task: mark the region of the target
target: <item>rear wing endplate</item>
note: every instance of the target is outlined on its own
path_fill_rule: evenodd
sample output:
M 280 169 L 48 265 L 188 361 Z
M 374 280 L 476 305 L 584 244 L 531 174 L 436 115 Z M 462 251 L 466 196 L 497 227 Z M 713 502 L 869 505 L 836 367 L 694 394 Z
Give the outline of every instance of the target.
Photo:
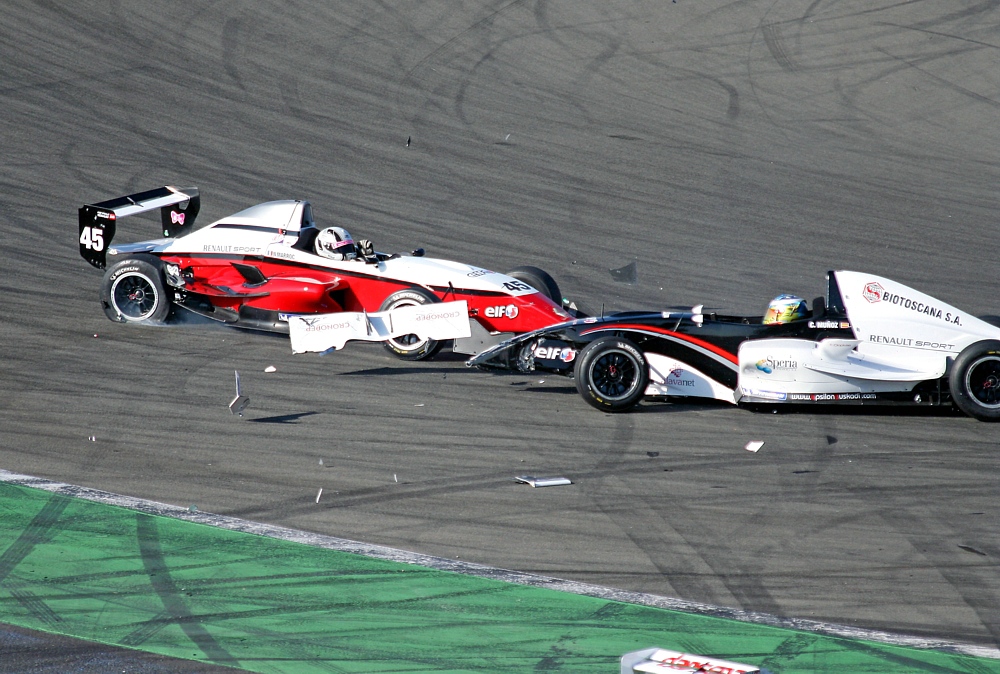
M 83 206 L 79 210 L 79 243 L 81 256 L 93 266 L 103 269 L 106 265 L 107 250 L 115 234 L 117 219 L 160 208 L 163 237 L 177 237 L 191 231 L 200 207 L 200 194 L 196 187 L 181 188 L 166 186 L 160 188 Z

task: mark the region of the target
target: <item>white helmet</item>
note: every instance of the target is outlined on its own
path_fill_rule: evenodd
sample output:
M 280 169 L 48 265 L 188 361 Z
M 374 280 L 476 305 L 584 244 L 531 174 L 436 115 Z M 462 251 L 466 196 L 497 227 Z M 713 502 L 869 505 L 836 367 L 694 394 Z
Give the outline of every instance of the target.
M 346 229 L 339 227 L 329 227 L 322 230 L 316 237 L 314 245 L 316 254 L 334 260 L 350 260 L 356 258 L 356 248 L 352 237 Z

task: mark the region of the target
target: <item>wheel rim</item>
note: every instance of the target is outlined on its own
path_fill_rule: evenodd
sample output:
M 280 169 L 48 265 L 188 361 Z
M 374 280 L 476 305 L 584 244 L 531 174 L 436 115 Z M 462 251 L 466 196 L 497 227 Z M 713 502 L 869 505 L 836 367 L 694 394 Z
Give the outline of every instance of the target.
M 639 372 L 638 365 L 632 355 L 622 350 L 614 349 L 601 354 L 594 362 L 589 371 L 591 383 L 594 389 L 601 397 L 612 401 L 624 399 L 634 392 L 639 383 Z
M 975 402 L 984 407 L 995 409 L 1000 409 L 1000 357 L 990 355 L 983 357 L 975 361 L 967 370 L 965 385 Z
M 397 337 L 388 340 L 398 351 L 411 353 L 418 351 L 426 345 L 429 340 L 421 338 L 414 334 L 408 334 Z M 419 306 L 422 304 L 412 300 L 400 300 L 390 306 L 389 311 L 406 306 Z
M 140 274 L 126 274 L 115 280 L 111 290 L 111 298 L 116 309 L 126 320 L 139 321 L 146 319 L 153 314 L 158 305 L 159 298 L 155 285 L 147 276 Z

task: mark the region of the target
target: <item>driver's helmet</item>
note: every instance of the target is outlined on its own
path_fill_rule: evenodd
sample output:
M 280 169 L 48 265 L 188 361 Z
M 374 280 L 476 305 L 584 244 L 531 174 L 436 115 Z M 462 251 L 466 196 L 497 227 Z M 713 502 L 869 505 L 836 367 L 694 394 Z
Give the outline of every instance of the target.
M 769 304 L 765 315 L 762 322 L 767 325 L 776 324 L 781 324 L 809 317 L 807 305 L 804 299 L 790 294 L 782 294 L 773 299 Z
M 353 239 L 348 231 L 341 227 L 329 227 L 320 231 L 315 240 L 314 246 L 317 255 L 334 260 L 350 260 L 356 258 L 356 249 Z

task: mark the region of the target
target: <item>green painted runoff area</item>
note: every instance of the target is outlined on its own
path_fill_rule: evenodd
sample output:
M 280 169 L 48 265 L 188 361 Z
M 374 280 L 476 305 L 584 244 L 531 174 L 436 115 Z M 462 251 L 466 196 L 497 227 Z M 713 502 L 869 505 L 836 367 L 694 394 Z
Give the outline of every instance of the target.
M 619 657 L 628 651 L 657 646 L 755 664 L 777 673 L 1000 672 L 1000 661 L 840 638 L 618 602 L 387 561 L 173 519 L 0 482 L 0 622 L 171 656 L 262 672 L 619 672 Z

